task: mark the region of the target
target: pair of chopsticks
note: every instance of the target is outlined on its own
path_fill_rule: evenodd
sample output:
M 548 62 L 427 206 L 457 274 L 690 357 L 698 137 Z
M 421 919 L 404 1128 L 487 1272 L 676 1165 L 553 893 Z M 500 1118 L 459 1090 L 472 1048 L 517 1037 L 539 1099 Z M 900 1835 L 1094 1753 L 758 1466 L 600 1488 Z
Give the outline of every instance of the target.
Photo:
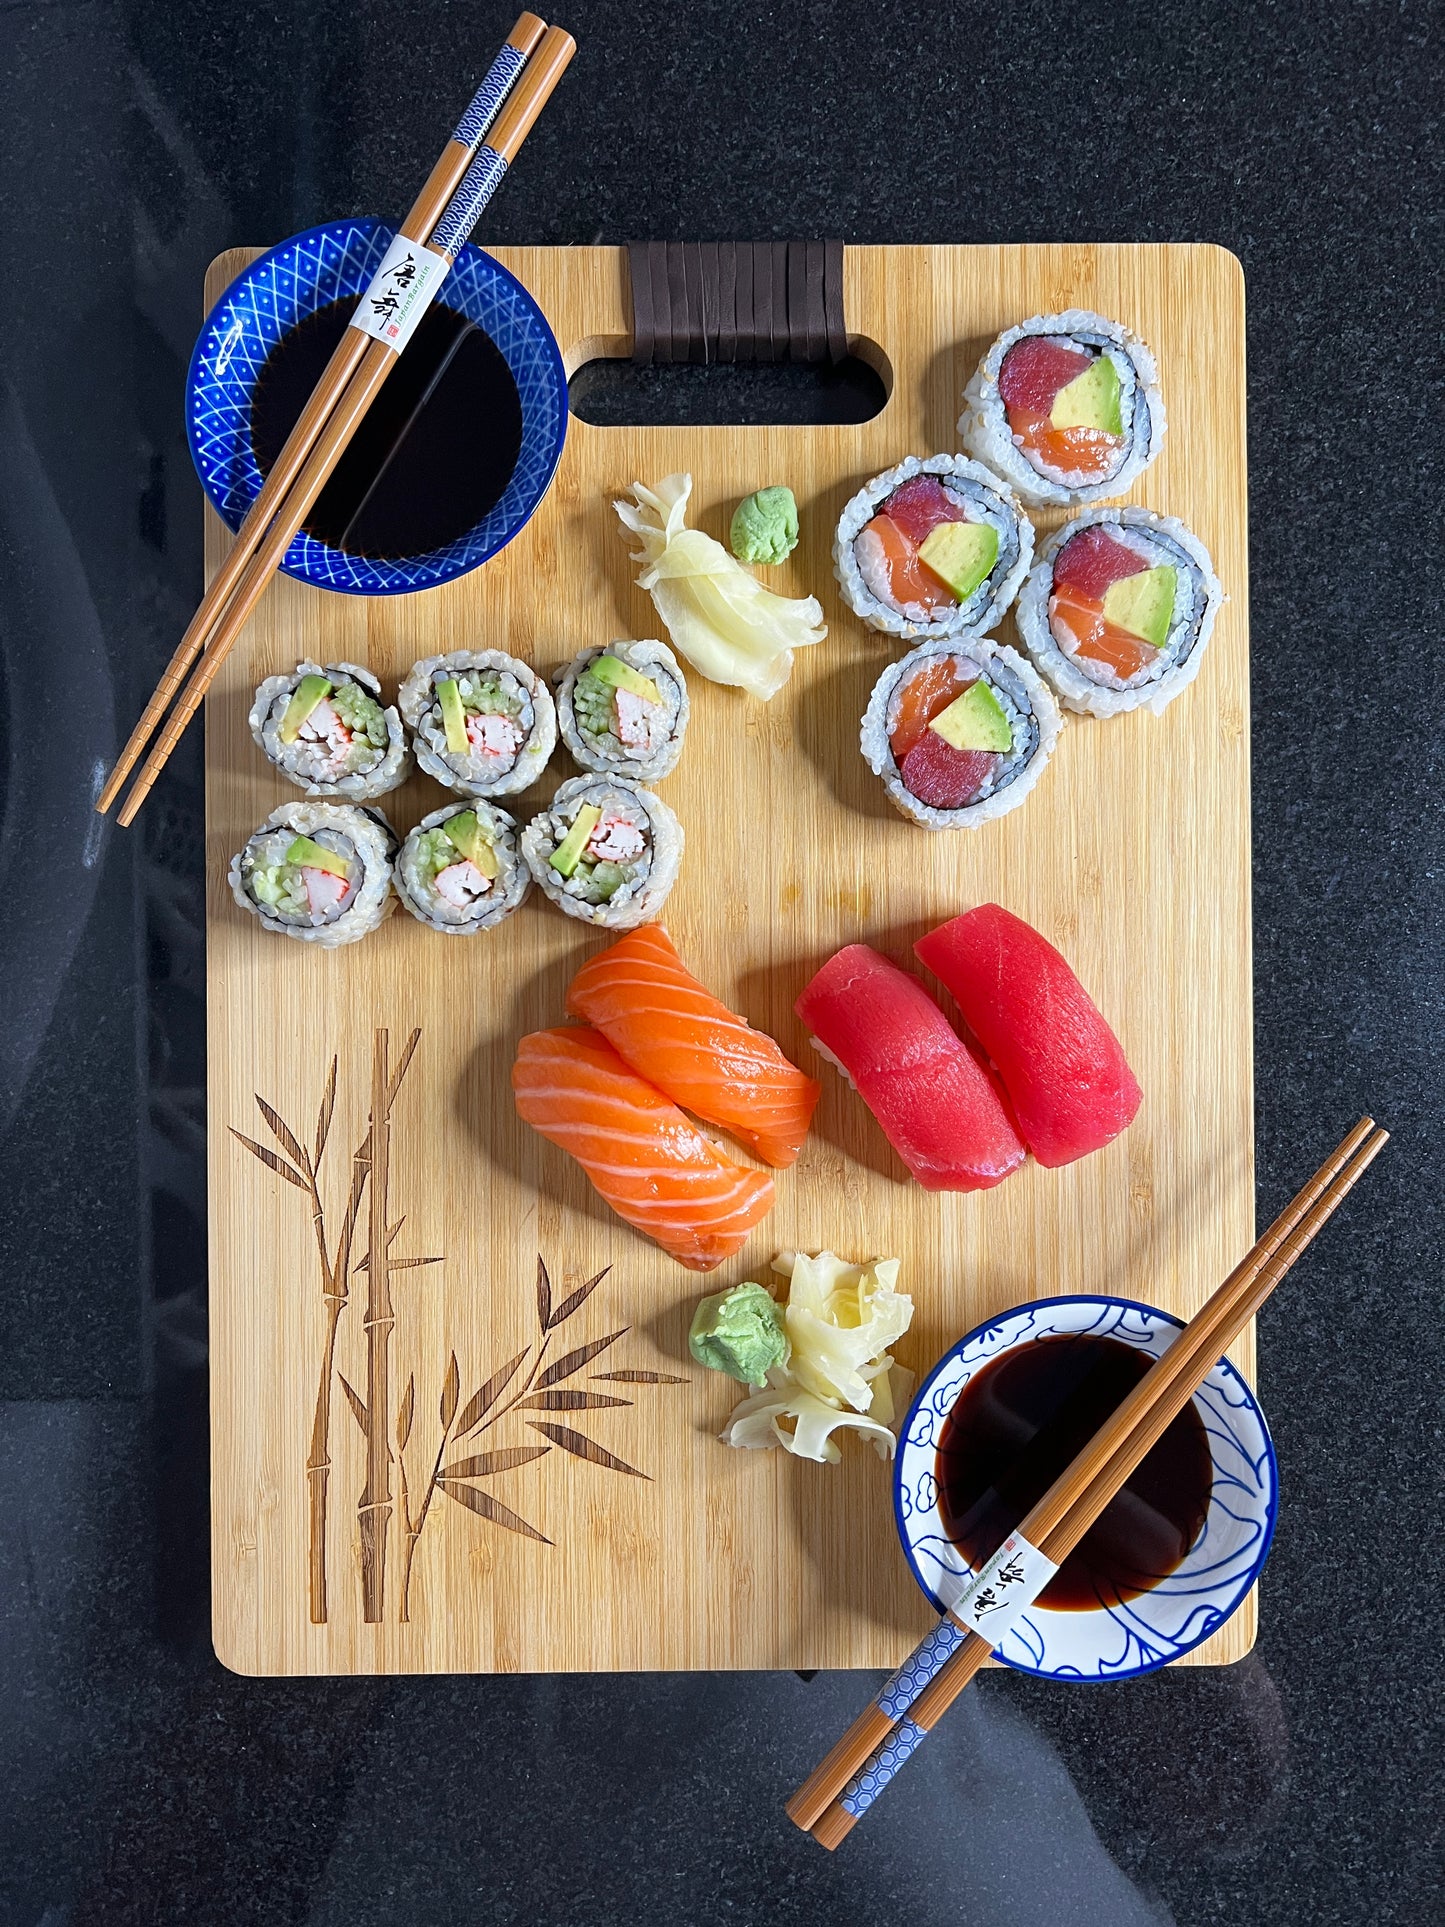
M 1024 1519 L 1016 1533 L 1056 1568 L 1066 1558 L 1205 1380 L 1219 1358 L 1252 1318 L 1386 1143 L 1389 1135 L 1366 1117 L 1357 1124 Z M 994 1643 L 947 1613 L 787 1803 L 788 1816 L 830 1850 L 837 1846 L 980 1668 Z
M 375 279 L 296 423 L 98 798 L 96 810 L 107 813 L 152 738 L 156 739 L 117 817 L 122 827 L 130 825 L 203 698 L 215 675 L 405 346 L 405 335 L 393 344 L 376 332 Z M 444 150 L 400 230 L 397 241 L 415 243 L 417 253 L 385 292 L 408 288 L 418 271 L 434 290 L 464 244 L 576 51 L 571 35 L 523 12 Z

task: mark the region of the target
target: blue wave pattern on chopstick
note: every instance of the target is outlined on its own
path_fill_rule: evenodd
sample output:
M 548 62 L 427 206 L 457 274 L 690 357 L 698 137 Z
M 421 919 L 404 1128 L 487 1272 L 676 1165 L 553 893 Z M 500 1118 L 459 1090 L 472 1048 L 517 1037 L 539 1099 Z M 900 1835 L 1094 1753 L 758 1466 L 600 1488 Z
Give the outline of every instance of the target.
M 479 216 L 497 190 L 507 170 L 507 161 L 491 147 L 483 146 L 471 164 L 434 230 L 428 245 L 434 250 L 455 257 L 467 240 Z
M 876 1704 L 891 1720 L 899 1721 L 968 1635 L 952 1618 L 945 1616 L 934 1630 L 924 1638 L 886 1683 L 877 1696 Z
M 526 54 L 507 44 L 501 50 L 488 73 L 456 127 L 452 136 L 454 141 L 469 148 L 475 148 L 490 126 L 512 85 L 526 63 Z
M 905 1718 L 873 1753 L 858 1774 L 851 1779 L 839 1797 L 839 1803 L 856 1818 L 861 1817 L 880 1793 L 926 1737 L 926 1730 Z

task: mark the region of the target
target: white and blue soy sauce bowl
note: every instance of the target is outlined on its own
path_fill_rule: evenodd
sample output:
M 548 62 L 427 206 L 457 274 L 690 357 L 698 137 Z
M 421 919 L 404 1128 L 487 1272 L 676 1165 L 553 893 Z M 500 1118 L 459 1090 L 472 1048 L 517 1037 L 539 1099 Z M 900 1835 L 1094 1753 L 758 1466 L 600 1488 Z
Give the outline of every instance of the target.
M 1037 1602 L 1004 1636 L 995 1656 L 1016 1670 L 1058 1680 L 1104 1682 L 1138 1677 L 1179 1659 L 1217 1631 L 1241 1604 L 1264 1564 L 1275 1523 L 1278 1485 L 1275 1454 L 1264 1417 L 1246 1381 L 1229 1362 L 1218 1362 L 1194 1398 L 1210 1454 L 1211 1480 L 1203 1523 L 1184 1561 L 1133 1597 L 1101 1596 L 1092 1608 L 1052 1610 Z M 974 1377 L 1016 1348 L 1086 1336 L 1110 1338 L 1155 1359 L 1177 1337 L 1182 1322 L 1166 1312 L 1124 1298 L 1077 1295 L 1025 1304 L 978 1327 L 946 1352 L 921 1386 L 900 1432 L 894 1482 L 895 1515 L 903 1549 L 919 1585 L 940 1613 L 960 1600 L 973 1569 L 945 1530 L 940 1504 L 938 1447 L 949 1416 Z
M 231 283 L 204 324 L 192 357 L 188 380 L 187 433 L 193 460 L 209 500 L 232 529 L 238 528 L 262 484 L 252 438 L 252 403 L 265 362 L 287 334 L 330 303 L 362 297 L 396 230 L 371 218 L 324 223 L 280 244 L 252 263 Z M 491 558 L 522 529 L 540 504 L 556 472 L 567 429 L 567 387 L 561 352 L 540 308 L 516 279 L 484 251 L 463 246 L 437 298 L 487 336 L 506 364 L 520 404 L 520 443 L 514 466 L 499 497 L 472 527 L 425 553 L 378 557 L 335 547 L 304 530 L 292 541 L 281 566 L 287 574 L 325 589 L 372 596 L 413 592 L 452 581 Z

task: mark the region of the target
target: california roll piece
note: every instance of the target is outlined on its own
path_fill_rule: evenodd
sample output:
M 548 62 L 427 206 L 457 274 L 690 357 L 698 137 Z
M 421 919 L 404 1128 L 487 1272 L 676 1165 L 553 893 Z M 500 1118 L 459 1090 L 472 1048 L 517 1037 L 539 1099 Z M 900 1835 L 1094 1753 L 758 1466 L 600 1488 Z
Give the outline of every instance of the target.
M 680 757 L 689 715 L 689 698 L 683 674 L 673 652 L 658 640 L 619 641 L 583 652 L 565 669 L 557 697 L 562 740 L 577 763 L 585 769 L 650 783 L 670 773 Z
M 1148 347 L 1127 328 L 1090 311 L 1070 310 L 1062 314 L 1036 316 L 998 336 L 966 388 L 958 429 L 969 452 L 1013 485 L 1027 504 L 1091 503 L 1123 495 L 1159 453 L 1165 430 L 1165 414 L 1154 359 Z
M 522 834 L 521 849 L 528 868 L 545 895 L 567 914 L 605 929 L 629 929 L 658 915 L 677 877 L 684 835 L 675 814 L 648 790 L 616 779 L 589 774 L 562 784 L 549 808 L 535 817 Z
M 527 664 L 498 650 L 456 652 L 417 661 L 401 686 L 398 699 L 402 716 L 414 733 L 417 760 L 421 768 L 449 788 L 469 796 L 482 797 L 519 793 L 540 775 L 556 744 L 556 713 L 550 690 Z
M 397 848 L 396 835 L 381 812 L 353 805 L 297 802 L 283 804 L 268 817 L 229 865 L 229 882 L 237 904 L 258 917 L 266 929 L 326 948 L 358 941 L 376 928 L 393 909 L 392 860 Z
M 882 779 L 891 802 L 917 825 L 934 830 L 977 827 L 1019 806 L 1037 783 L 1057 740 L 1062 718 L 1049 690 L 1029 664 L 1012 649 L 987 638 L 925 643 L 888 667 L 876 683 L 862 723 L 861 747 L 864 760 Z
M 397 708 L 382 708 L 380 682 L 366 669 L 344 662 L 323 665 L 305 659 L 289 674 L 268 677 L 259 685 L 248 720 L 254 740 L 281 774 L 313 796 L 340 797 L 357 801 L 378 797 L 399 786 L 412 767 Z
M 1034 662 L 1069 709 L 1103 718 L 1140 707 L 1158 713 L 1197 676 L 1223 594 L 1206 549 L 1182 523 L 1136 507 L 1119 510 L 1091 510 L 1074 518 L 1046 542 L 1020 596 L 1017 619 L 1021 637 Z
M 448 805 L 424 818 L 405 840 L 396 859 L 394 885 L 403 904 L 420 922 L 444 934 L 472 935 L 497 926 L 521 904 L 531 887 L 531 878 L 519 852 L 513 818 L 502 809 L 479 800 Z
M 984 466 L 961 456 L 940 455 L 922 459 L 913 456 L 868 483 L 843 509 L 834 543 L 834 567 L 848 606 L 873 629 L 904 637 L 925 639 L 982 635 L 996 623 L 1012 602 L 1032 560 L 1034 532 L 1015 494 Z

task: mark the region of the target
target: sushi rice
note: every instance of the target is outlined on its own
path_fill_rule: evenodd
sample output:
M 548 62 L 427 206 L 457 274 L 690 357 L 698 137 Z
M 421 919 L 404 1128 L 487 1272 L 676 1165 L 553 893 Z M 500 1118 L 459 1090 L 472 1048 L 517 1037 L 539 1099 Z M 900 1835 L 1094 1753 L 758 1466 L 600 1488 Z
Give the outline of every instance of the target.
M 1167 424 L 1154 356 L 1144 342 L 1127 327 L 1090 311 L 1069 310 L 1060 314 L 1035 316 L 1002 333 L 992 344 L 964 391 L 964 407 L 956 425 L 965 447 L 981 462 L 1012 485 L 1026 505 L 1085 504 L 1116 498 L 1125 493 L 1159 454 Z M 1071 480 L 1065 472 L 1047 473 L 1031 461 L 1011 429 L 998 384 L 1004 357 L 1025 336 L 1053 337 L 1059 347 L 1109 358 L 1118 377 L 1123 439 L 1108 473 L 1100 480 Z
M 990 638 L 926 642 L 887 667 L 876 683 L 861 725 L 860 745 L 865 762 L 881 778 L 891 803 L 915 824 L 930 830 L 977 828 L 1019 807 L 1037 784 L 1058 740 L 1062 719 L 1051 692 L 1030 664 L 1013 649 Z M 938 809 L 920 800 L 907 787 L 889 741 L 898 719 L 902 690 L 911 677 L 931 662 L 951 658 L 977 669 L 977 679 L 987 684 L 1008 722 L 1012 745 L 971 802 L 957 809 Z
M 1033 661 L 1069 710 L 1104 718 L 1145 707 L 1157 715 L 1197 677 L 1224 593 L 1206 548 L 1182 522 L 1131 506 L 1120 510 L 1090 510 L 1073 518 L 1047 540 L 1022 591 L 1016 615 L 1020 636 Z M 1104 665 L 1080 657 L 1050 619 L 1050 599 L 1054 590 L 1054 565 L 1069 540 L 1092 525 L 1105 527 L 1114 541 L 1137 552 L 1146 567 L 1172 566 L 1176 572 L 1175 600 L 1167 638 L 1145 670 L 1124 680 Z
M 404 840 L 395 863 L 394 886 L 403 906 L 424 925 L 443 934 L 472 935 L 496 927 L 520 906 L 531 888 L 531 877 L 518 849 L 514 819 L 499 807 L 480 800 L 451 803 L 423 818 Z M 487 878 L 448 835 L 446 825 L 456 817 L 473 813 L 490 848 L 499 874 Z
M 613 778 L 587 774 L 561 785 L 549 808 L 536 815 L 521 835 L 521 852 L 532 876 L 547 898 L 567 914 L 603 929 L 628 929 L 648 921 L 659 913 L 678 874 L 684 840 L 682 827 L 669 807 L 642 787 Z M 551 862 L 581 811 L 591 805 L 601 814 L 572 875 L 562 875 Z
M 582 652 L 562 672 L 557 700 L 560 731 L 568 751 L 583 769 L 651 783 L 670 773 L 681 756 L 690 707 L 686 682 L 674 653 L 658 639 L 636 641 L 620 640 Z M 658 702 L 621 686 L 612 686 L 595 672 L 598 661 L 610 657 L 651 684 L 657 693 Z
M 352 943 L 371 933 L 393 911 L 392 860 L 397 848 L 396 834 L 381 811 L 348 804 L 294 801 L 280 805 L 255 832 L 229 865 L 228 880 L 237 905 L 257 917 L 266 930 L 326 948 Z M 305 839 L 337 858 L 341 871 L 314 868 L 294 860 L 297 839 Z
M 926 639 L 980 635 L 990 630 L 1012 604 L 1032 560 L 1035 533 L 1016 494 L 982 463 L 957 455 L 941 454 L 922 459 L 912 455 L 866 484 L 845 506 L 834 538 L 834 570 L 849 608 L 874 630 L 907 638 Z M 990 573 L 966 601 L 932 614 L 920 604 L 899 604 L 887 597 L 876 575 L 858 551 L 858 537 L 887 501 L 904 483 L 919 475 L 935 477 L 959 511 L 960 519 L 993 527 L 998 537 L 998 554 Z
M 368 670 L 347 661 L 321 665 L 308 659 L 297 664 L 293 673 L 268 677 L 258 687 L 248 719 L 254 741 L 280 773 L 313 797 L 339 797 L 358 802 L 376 798 L 396 788 L 410 772 L 411 761 L 397 708 L 380 706 L 381 683 Z M 286 742 L 281 738 L 288 707 L 304 677 L 323 679 L 329 686 Z
M 524 789 L 540 775 L 556 744 L 556 713 L 550 690 L 528 665 L 502 651 L 455 651 L 416 662 L 401 686 L 398 699 L 402 717 L 413 732 L 418 765 L 446 787 L 471 797 L 508 796 Z M 438 685 L 455 682 L 465 716 L 469 747 L 465 753 L 449 748 Z

